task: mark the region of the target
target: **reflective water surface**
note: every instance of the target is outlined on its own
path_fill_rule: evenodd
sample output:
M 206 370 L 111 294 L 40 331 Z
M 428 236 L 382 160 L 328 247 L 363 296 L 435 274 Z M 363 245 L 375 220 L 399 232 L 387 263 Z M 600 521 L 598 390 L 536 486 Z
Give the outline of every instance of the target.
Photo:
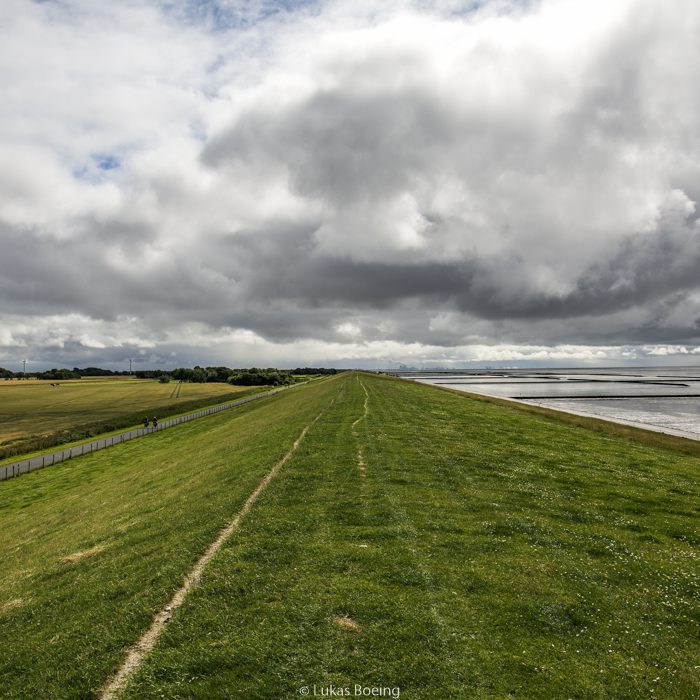
M 400 376 L 425 383 L 443 386 L 462 391 L 519 400 L 560 410 L 592 416 L 700 439 L 700 368 L 685 367 L 681 368 L 635 368 L 595 370 L 523 370 L 493 371 L 481 370 L 454 372 L 400 372 Z

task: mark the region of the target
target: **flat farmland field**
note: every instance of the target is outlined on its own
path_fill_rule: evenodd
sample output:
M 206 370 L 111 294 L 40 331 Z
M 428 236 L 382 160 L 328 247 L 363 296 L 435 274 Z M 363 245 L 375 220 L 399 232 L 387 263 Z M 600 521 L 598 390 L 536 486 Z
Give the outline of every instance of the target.
M 134 424 L 145 415 L 176 413 L 206 403 L 213 403 L 242 395 L 250 388 L 218 383 L 177 383 L 162 384 L 155 380 L 101 378 L 63 381 L 54 386 L 48 381 L 14 381 L 0 382 L 0 459 L 31 450 Z

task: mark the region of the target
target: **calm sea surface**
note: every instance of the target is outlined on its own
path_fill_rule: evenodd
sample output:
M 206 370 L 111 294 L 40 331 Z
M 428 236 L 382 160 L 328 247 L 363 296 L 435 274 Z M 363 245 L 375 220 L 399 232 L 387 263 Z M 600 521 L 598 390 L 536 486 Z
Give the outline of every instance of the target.
M 556 409 L 654 429 L 673 434 L 700 439 L 700 368 L 627 368 L 599 370 L 560 370 L 468 371 L 451 373 L 401 372 L 401 376 L 425 383 L 443 386 L 462 391 L 519 400 Z

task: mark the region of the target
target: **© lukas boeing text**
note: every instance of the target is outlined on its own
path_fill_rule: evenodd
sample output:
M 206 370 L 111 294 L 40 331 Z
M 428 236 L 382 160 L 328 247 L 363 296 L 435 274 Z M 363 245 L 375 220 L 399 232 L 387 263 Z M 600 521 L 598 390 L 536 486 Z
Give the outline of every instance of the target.
M 355 684 L 351 686 L 335 686 L 330 684 L 326 686 L 304 686 L 299 689 L 300 695 L 311 697 L 324 697 L 328 698 L 339 697 L 355 697 L 376 698 L 380 697 L 393 698 L 400 698 L 400 687 L 372 686 L 366 686 L 359 684 Z

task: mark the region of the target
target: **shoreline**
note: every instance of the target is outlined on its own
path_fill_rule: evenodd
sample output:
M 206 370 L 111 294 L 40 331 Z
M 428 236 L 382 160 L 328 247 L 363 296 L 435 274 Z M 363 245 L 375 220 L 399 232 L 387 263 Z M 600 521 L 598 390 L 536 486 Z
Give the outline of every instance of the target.
M 537 414 L 560 422 L 610 434 L 625 439 L 631 439 L 651 446 L 677 450 L 695 456 L 700 456 L 700 436 L 688 432 L 633 422 L 602 417 L 581 411 L 558 409 L 523 400 L 460 390 L 443 385 L 418 381 L 414 378 L 393 376 L 393 378 L 452 393 L 458 396 L 466 397 Z

